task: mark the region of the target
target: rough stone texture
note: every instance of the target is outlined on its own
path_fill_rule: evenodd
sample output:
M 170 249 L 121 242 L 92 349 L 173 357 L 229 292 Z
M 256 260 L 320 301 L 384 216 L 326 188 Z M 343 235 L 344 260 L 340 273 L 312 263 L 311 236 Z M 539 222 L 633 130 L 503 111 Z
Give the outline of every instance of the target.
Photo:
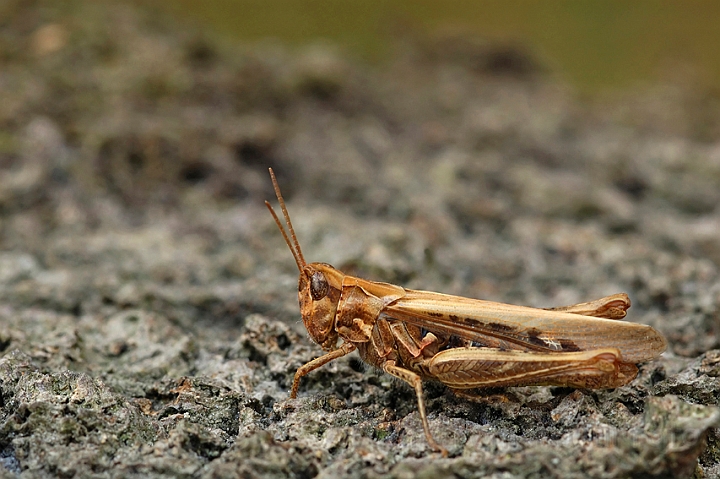
M 717 477 L 720 473 L 720 196 L 720 111 L 717 95 L 686 84 L 630 93 L 618 101 L 583 103 L 523 52 L 460 38 L 401 41 L 395 59 L 373 70 L 359 66 L 326 45 L 292 53 L 270 45 L 247 47 L 222 42 L 164 18 L 105 2 L 8 1 L 0 5 L 0 459 L 2 477 L 453 477 L 530 478 Z M 354 274 L 411 287 L 541 307 L 564 305 L 627 290 L 634 304 L 627 319 L 655 326 L 669 338 L 669 351 L 658 361 L 643 365 L 639 377 L 626 387 L 605 391 L 514 387 L 511 401 L 469 402 L 432 383 L 425 387 L 432 430 L 452 455 L 444 460 L 426 447 L 412 390 L 348 356 L 305 377 L 298 400 L 287 399 L 294 370 L 321 353 L 304 332 L 296 303 L 296 268 L 262 201 L 273 198 L 266 167 L 275 167 L 307 259 L 328 262 Z

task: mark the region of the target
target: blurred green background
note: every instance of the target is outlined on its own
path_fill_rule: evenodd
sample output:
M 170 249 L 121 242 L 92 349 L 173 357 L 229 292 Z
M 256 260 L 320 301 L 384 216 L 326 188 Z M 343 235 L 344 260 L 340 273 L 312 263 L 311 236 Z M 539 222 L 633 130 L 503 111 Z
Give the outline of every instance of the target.
M 398 38 L 457 31 L 527 47 L 555 72 L 579 90 L 592 92 L 630 88 L 663 82 L 690 82 L 714 88 L 720 87 L 720 0 L 667 0 L 433 0 L 396 1 L 384 0 L 208 0 L 201 2 L 190 0 L 136 0 L 167 10 L 188 21 L 209 24 L 210 28 L 222 35 L 252 41 L 271 38 L 289 46 L 327 40 L 370 62 L 378 62 L 388 57 Z

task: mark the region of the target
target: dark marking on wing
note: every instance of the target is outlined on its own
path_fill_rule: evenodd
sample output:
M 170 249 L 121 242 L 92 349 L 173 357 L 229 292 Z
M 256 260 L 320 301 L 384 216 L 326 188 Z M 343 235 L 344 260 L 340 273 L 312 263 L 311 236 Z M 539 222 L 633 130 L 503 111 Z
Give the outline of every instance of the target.
M 514 332 L 515 330 L 516 329 L 511 326 L 509 326 L 501 323 L 491 322 L 490 323 L 486 323 L 484 326 L 490 330 L 491 330 L 498 333 L 505 333 Z
M 477 327 L 483 327 L 487 324 L 474 318 L 466 317 L 463 321 L 464 323 Z
M 578 347 L 577 344 L 570 340 L 566 339 L 561 339 L 557 341 L 560 343 L 562 352 L 563 351 L 572 352 L 581 351 L 581 348 Z
M 541 338 L 542 331 L 532 328 L 527 331 L 527 338 L 529 343 L 559 351 L 570 352 L 577 351 L 581 351 L 577 344 L 571 340 L 562 338 Z
M 449 315 L 449 319 L 454 322 L 455 322 L 459 321 L 459 317 L 456 315 L 451 315 L 453 314 Z
M 432 317 L 442 317 L 443 315 L 443 313 L 437 312 L 429 311 L 425 313 Z
M 527 330 L 527 338 L 529 343 L 547 348 L 549 344 L 545 340 L 539 337 L 542 331 L 534 328 L 530 328 L 532 329 Z

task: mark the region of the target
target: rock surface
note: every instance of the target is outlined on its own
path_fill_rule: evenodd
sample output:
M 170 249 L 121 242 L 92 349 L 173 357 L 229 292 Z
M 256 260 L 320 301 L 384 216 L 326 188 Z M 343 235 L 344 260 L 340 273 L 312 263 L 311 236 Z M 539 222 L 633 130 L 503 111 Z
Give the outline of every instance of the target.
M 451 477 L 532 478 L 717 477 L 720 473 L 720 192 L 720 109 L 716 94 L 683 85 L 630 93 L 617 102 L 583 103 L 525 53 L 456 37 L 403 42 L 392 62 L 372 70 L 325 46 L 292 53 L 276 47 L 228 44 L 164 18 L 110 2 L 8 2 L 0 7 L 0 461 L 2 477 Z M 626 290 L 634 301 L 627 320 L 653 325 L 667 336 L 670 350 L 660 359 L 642 366 L 638 378 L 625 387 L 604 391 L 534 387 L 510 389 L 511 401 L 477 403 L 458 398 L 437 383 L 425 385 L 431 429 L 452 454 L 444 460 L 426 446 L 412 390 L 349 356 L 304 377 L 298 400 L 287 399 L 295 369 L 322 353 L 303 330 L 296 301 L 296 267 L 262 201 L 274 198 L 266 167 L 275 168 L 307 259 L 331 263 L 349 273 L 402 286 L 540 307 L 570 304 Z

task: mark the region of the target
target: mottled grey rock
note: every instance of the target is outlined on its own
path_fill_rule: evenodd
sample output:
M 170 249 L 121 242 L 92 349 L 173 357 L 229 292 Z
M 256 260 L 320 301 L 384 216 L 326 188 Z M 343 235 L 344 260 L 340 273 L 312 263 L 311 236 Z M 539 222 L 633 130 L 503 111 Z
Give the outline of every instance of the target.
M 330 46 L 291 53 L 280 48 L 218 44 L 207 35 L 129 6 L 105 2 L 69 2 L 62 7 L 43 1 L 8 5 L 0 33 L 0 469 L 2 477 L 441 477 L 542 478 L 713 477 L 720 474 L 719 423 L 720 197 L 719 113 L 692 87 L 629 93 L 615 103 L 583 105 L 523 51 L 498 48 L 487 42 L 453 37 L 409 43 L 397 58 L 374 70 L 354 63 Z M 298 399 L 287 397 L 296 369 L 321 354 L 299 321 L 296 266 L 262 201 L 274 198 L 266 167 L 275 168 L 307 260 L 330 262 L 348 273 L 404 286 L 540 307 L 571 304 L 626 290 L 633 301 L 627 320 L 653 325 L 668 338 L 669 350 L 661 359 L 641 366 L 637 380 L 611 391 L 532 387 L 488 391 L 485 400 L 469 401 L 432 382 L 425 385 L 431 430 L 450 451 L 449 459 L 432 452 L 425 441 L 413 391 L 350 355 L 303 377 Z M 703 122 L 692 120 L 701 106 Z

